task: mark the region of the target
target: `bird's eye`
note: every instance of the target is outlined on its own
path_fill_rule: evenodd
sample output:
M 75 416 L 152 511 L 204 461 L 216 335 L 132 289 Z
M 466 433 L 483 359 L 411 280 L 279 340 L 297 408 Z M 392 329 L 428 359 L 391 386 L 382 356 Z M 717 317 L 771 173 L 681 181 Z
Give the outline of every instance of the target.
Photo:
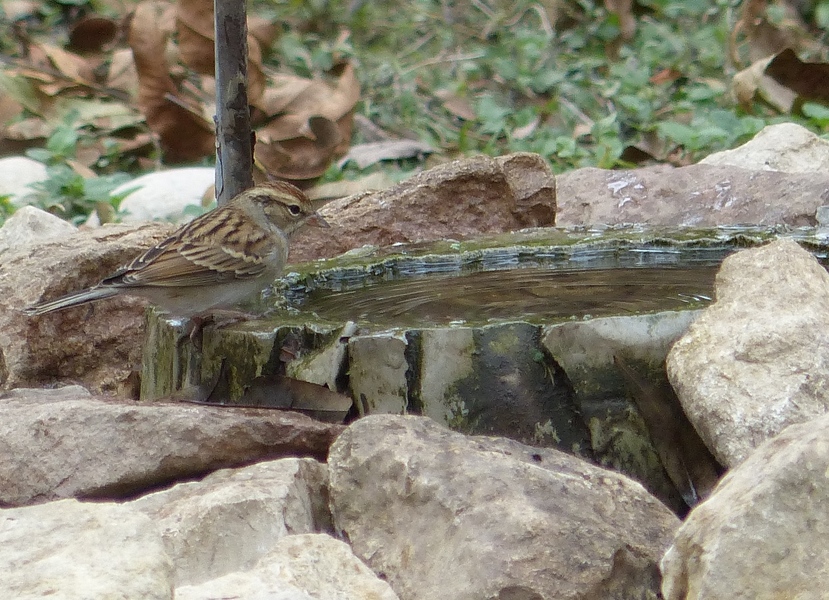
M 301 214 L 302 210 L 300 206 L 296 204 L 288 204 L 287 207 L 290 213 L 294 216 L 298 216 Z

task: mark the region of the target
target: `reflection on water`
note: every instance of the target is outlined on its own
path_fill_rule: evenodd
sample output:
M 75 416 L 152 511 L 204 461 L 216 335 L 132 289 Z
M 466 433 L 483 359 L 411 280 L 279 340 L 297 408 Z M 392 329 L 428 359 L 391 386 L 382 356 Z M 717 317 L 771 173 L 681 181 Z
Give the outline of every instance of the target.
M 336 290 L 317 288 L 302 296 L 293 296 L 294 304 L 303 310 L 313 311 L 323 318 L 339 321 L 349 320 L 385 326 L 438 325 L 467 322 L 471 324 L 508 320 L 551 321 L 565 319 L 638 313 L 687 308 L 690 302 L 695 307 L 710 300 L 717 266 L 708 264 L 676 268 L 668 266 L 648 267 L 565 269 L 542 266 L 521 266 L 507 270 L 413 276 L 365 283 L 358 288 Z

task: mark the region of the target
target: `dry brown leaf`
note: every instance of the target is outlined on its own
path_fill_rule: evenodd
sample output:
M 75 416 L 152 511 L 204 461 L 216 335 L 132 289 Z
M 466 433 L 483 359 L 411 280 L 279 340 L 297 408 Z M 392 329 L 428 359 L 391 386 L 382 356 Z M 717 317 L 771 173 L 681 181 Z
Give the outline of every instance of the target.
M 116 50 L 112 53 L 108 72 L 107 85 L 112 88 L 122 90 L 128 93 L 130 97 L 133 101 L 137 100 L 139 87 L 137 70 L 136 69 L 132 51 L 130 48 Z
M 213 0 L 178 0 L 177 13 L 178 46 L 182 63 L 199 74 L 215 76 L 214 20 Z M 262 64 L 262 53 L 258 39 L 249 32 L 247 40 L 248 50 L 248 103 L 252 104 L 261 97 L 266 84 Z
M 684 75 L 680 72 L 671 68 L 664 68 L 649 78 L 649 82 L 656 85 L 673 82 Z
M 175 102 L 178 92 L 170 75 L 165 55 L 167 36 L 158 23 L 171 16 L 170 5 L 150 0 L 139 4 L 136 8 L 129 32 L 129 43 L 132 49 L 139 78 L 138 104 L 146 118 L 149 127 L 158 136 L 167 161 L 176 162 L 195 160 L 211 154 L 215 151 L 212 124 L 197 115 L 200 107 L 186 108 Z
M 88 61 L 79 55 L 69 52 L 58 47 L 47 44 L 40 44 L 39 46 L 55 68 L 63 75 L 74 82 L 78 83 L 89 84 L 94 83 L 94 76 L 93 69 Z
M 276 39 L 279 30 L 276 24 L 270 21 L 254 15 L 248 17 L 248 30 L 251 36 L 257 40 L 261 49 L 270 49 Z
M 95 15 L 91 15 L 83 18 L 73 24 L 70 29 L 68 49 L 79 52 L 98 52 L 115 39 L 118 32 L 118 23 L 111 19 Z
M 13 123 L 4 129 L 4 137 L 9 139 L 20 140 L 26 140 L 47 139 L 54 129 L 44 119 L 32 117 Z
M 0 128 L 1 128 L 15 120 L 23 113 L 24 108 L 22 104 L 10 95 L 6 94 L 0 94 Z
M 339 73 L 334 86 L 322 80 L 309 80 L 291 76 L 279 77 L 263 96 L 262 100 L 268 103 L 261 107 L 268 116 L 283 114 L 266 128 L 271 139 L 284 140 L 297 136 L 311 116 L 323 116 L 335 122 L 352 112 L 360 96 L 359 82 L 350 63 L 345 63 L 339 67 Z
M 439 90 L 434 93 L 442 102 L 445 109 L 451 114 L 459 118 L 469 121 L 474 121 L 477 117 L 474 109 L 467 99 L 459 96 L 448 90 Z
M 258 131 L 255 152 L 256 159 L 270 175 L 294 181 L 308 180 L 321 176 L 336 155 L 343 138 L 343 130 L 350 132 L 352 119 L 350 113 L 337 122 L 320 116 L 309 117 L 302 134 L 289 139 L 279 140 L 271 137 L 267 128 Z
M 822 62 L 804 62 L 799 59 L 793 50 L 787 49 L 773 58 L 765 70 L 765 74 L 773 80 L 791 90 L 804 100 L 810 100 L 829 104 L 829 88 L 827 84 L 829 80 L 829 64 Z
M 198 73 L 208 75 L 215 73 L 214 27 L 213 0 L 178 0 L 176 12 L 178 40 L 180 56 L 183 63 Z
M 397 160 L 418 157 L 435 152 L 434 148 L 425 143 L 414 140 L 400 139 L 368 143 L 352 146 L 346 155 L 339 163 L 340 167 L 353 160 L 361 170 L 378 162 L 386 160 Z
M 813 38 L 794 3 L 775 2 L 776 7 L 783 7 L 784 17 L 780 22 L 773 22 L 767 17 L 768 0 L 748 0 L 743 4 L 740 18 L 735 24 L 730 37 L 730 51 L 733 62 L 738 65 L 745 64 L 740 55 L 741 44 L 747 47 L 747 58 L 749 63 L 754 63 L 787 48 L 793 48 L 797 50 L 807 50 L 812 53 L 821 51 L 821 44 Z
M 349 147 L 353 123 L 353 109 L 359 97 L 359 86 L 352 65 L 345 63 L 333 72 L 337 78 L 334 85 L 321 80 L 308 80 L 290 76 L 276 77 L 277 84 L 266 91 L 262 98 L 262 109 L 267 116 L 277 116 L 266 125 L 257 129 L 256 158 L 269 173 L 284 179 L 305 180 L 321 176 L 334 158 L 345 153 Z
M 66 164 L 71 167 L 73 171 L 82 177 L 87 178 L 96 178 L 97 174 L 85 164 L 81 160 L 73 159 L 66 159 Z
M 312 80 L 293 75 L 281 74 L 275 74 L 270 77 L 270 84 L 259 101 L 254 104 L 268 116 L 271 116 L 286 112 L 286 108 L 309 87 L 317 83 Z
M 766 70 L 775 57 L 771 56 L 756 62 L 746 69 L 736 74 L 732 80 L 732 91 L 738 103 L 746 110 L 750 110 L 754 102 L 758 100 L 766 102 L 782 113 L 790 113 L 798 95 L 789 88 L 777 82 L 766 74 Z

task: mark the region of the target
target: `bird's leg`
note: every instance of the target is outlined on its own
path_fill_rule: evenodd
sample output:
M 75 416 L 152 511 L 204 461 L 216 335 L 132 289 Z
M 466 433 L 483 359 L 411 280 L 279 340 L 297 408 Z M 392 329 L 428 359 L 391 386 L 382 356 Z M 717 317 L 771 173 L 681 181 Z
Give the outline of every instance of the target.
M 189 340 L 191 344 L 196 350 L 201 351 L 203 338 L 203 332 L 206 327 L 211 326 L 214 330 L 223 328 L 233 324 L 261 318 L 261 315 L 251 313 L 237 310 L 215 309 L 214 310 L 197 314 L 191 317 L 184 328 L 177 341 L 177 345 L 181 345 L 185 340 Z

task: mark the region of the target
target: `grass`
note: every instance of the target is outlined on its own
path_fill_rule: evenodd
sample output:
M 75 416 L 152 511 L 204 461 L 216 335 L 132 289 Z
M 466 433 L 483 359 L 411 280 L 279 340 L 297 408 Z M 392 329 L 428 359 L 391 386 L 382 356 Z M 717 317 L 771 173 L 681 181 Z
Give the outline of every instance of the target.
M 454 3 L 449 0 L 416 0 L 405 5 L 379 0 L 254 0 L 248 11 L 280 24 L 282 32 L 268 60 L 270 66 L 302 75 L 324 77 L 327 69 L 345 57 L 355 62 L 363 91 L 357 111 L 389 134 L 429 142 L 438 152 L 432 162 L 481 153 L 496 155 L 517 151 L 539 152 L 557 172 L 588 166 L 619 168 L 635 166 L 641 158 L 687 165 L 708 154 L 744 143 L 765 126 L 780 121 L 795 121 L 822 135 L 829 126 L 829 108 L 805 103 L 796 114 L 782 116 L 760 102 L 748 108 L 738 106 L 730 93 L 730 78 L 738 69 L 729 60 L 728 41 L 739 15 L 739 3 L 726 0 L 640 0 L 635 6 L 636 31 L 632 38 L 620 42 L 621 20 L 600 2 L 588 0 L 532 1 L 476 0 Z M 71 174 L 67 162 L 79 141 L 78 124 L 55 131 L 46 148 L 30 150 L 30 155 L 50 165 L 50 180 L 40 188 L 42 201 L 69 219 L 78 220 L 95 208 L 101 209 L 102 189 L 116 185 L 132 167 L 125 161 L 120 168 L 111 160 L 100 171 L 110 177 L 93 190 Z M 66 14 L 77 9 L 107 11 L 94 0 L 49 0 L 43 3 L 41 27 L 59 31 Z M 424 166 L 412 160 L 382 163 L 361 171 L 351 164 L 342 169 L 332 164 L 323 180 L 354 178 L 382 168 L 398 179 Z M 806 20 L 820 44 L 823 40 L 818 27 L 829 25 L 829 0 L 813 3 Z M 781 20 L 779 4 L 770 3 L 766 16 Z M 9 53 L 13 42 L 0 38 L 0 48 Z M 352 142 L 367 141 L 358 128 Z

